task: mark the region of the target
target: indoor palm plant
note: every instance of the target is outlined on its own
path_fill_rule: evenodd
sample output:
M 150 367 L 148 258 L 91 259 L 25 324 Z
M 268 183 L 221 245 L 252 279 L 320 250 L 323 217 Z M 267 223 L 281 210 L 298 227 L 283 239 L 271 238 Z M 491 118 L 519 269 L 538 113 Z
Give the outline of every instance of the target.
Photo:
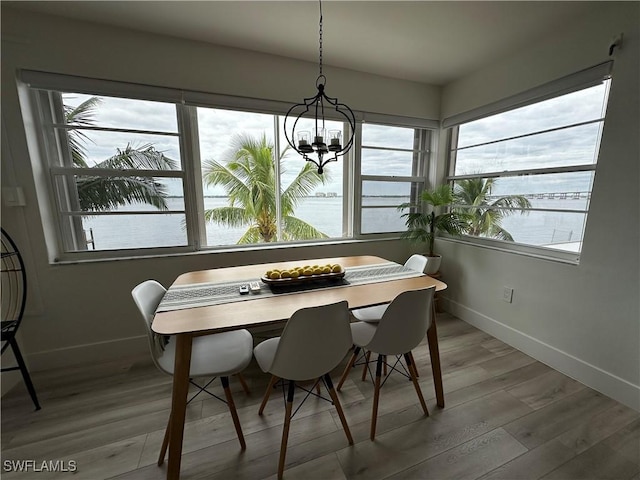
M 418 243 L 427 243 L 427 250 L 426 254 L 428 261 L 425 273 L 430 274 L 436 273 L 440 268 L 441 256 L 434 253 L 434 241 L 437 232 L 444 232 L 451 235 L 458 236 L 466 232 L 469 227 L 467 216 L 463 213 L 452 211 L 446 211 L 436 215 L 436 210 L 443 208 L 453 203 L 453 193 L 449 184 L 443 184 L 431 190 L 425 191 L 420 195 L 418 203 L 406 203 L 399 206 L 400 211 L 410 209 L 400 217 L 404 217 L 407 229 L 400 237 Z

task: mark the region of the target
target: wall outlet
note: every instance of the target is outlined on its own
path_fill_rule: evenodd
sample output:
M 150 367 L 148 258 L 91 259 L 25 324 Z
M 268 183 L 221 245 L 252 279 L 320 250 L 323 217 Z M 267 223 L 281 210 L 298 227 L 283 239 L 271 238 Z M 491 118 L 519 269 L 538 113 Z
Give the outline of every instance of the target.
M 503 290 L 503 300 L 508 303 L 512 303 L 513 295 L 513 288 L 507 287 L 505 286 Z

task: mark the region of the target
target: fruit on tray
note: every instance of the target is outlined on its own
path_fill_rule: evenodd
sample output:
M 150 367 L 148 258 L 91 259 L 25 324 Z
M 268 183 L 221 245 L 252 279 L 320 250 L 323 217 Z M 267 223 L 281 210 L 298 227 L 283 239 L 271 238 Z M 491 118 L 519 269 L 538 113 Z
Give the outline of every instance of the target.
M 339 264 L 327 264 L 325 265 L 307 265 L 292 267 L 285 269 L 272 269 L 267 271 L 264 277 L 271 280 L 284 279 L 296 279 L 300 277 L 310 277 L 320 275 L 335 274 L 343 272 L 343 267 Z

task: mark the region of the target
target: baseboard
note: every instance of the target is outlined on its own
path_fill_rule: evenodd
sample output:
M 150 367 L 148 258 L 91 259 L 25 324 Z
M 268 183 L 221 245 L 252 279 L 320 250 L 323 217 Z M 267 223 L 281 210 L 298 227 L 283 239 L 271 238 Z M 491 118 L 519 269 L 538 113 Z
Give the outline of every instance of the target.
M 84 364 L 89 364 L 105 362 L 143 354 L 148 351 L 148 338 L 145 334 L 140 336 L 82 345 L 37 352 L 26 355 L 26 361 L 30 371 L 41 371 L 67 367 Z
M 598 391 L 635 410 L 640 412 L 640 387 L 543 342 L 482 314 L 468 307 L 443 297 L 441 301 L 445 310 L 468 323 L 564 374 Z

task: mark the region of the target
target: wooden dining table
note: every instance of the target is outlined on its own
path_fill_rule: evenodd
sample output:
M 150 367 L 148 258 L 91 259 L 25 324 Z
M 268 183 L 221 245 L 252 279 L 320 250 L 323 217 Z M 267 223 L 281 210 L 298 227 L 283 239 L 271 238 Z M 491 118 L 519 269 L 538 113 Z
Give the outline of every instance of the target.
M 156 312 L 151 328 L 156 334 L 175 336 L 176 345 L 170 423 L 169 453 L 167 479 L 179 479 L 180 472 L 184 427 L 189 381 L 189 374 L 193 337 L 246 328 L 284 324 L 296 310 L 347 300 L 350 309 L 354 309 L 388 303 L 402 292 L 435 286 L 437 292 L 447 288 L 445 283 L 425 275 L 408 278 L 387 280 L 361 285 L 344 285 L 333 288 L 322 288 L 278 295 L 238 294 L 237 301 L 232 300 L 219 304 Z M 184 273 L 177 278 L 168 291 L 188 285 L 226 283 L 240 281 L 259 280 L 267 270 L 292 268 L 304 264 L 339 264 L 348 272 L 350 268 L 354 268 L 390 262 L 377 256 L 350 256 L 342 257 L 302 260 L 220 268 Z M 444 398 L 434 309 L 432 323 L 427 333 L 437 405 L 444 408 Z M 267 285 L 262 284 L 262 289 L 269 289 Z

